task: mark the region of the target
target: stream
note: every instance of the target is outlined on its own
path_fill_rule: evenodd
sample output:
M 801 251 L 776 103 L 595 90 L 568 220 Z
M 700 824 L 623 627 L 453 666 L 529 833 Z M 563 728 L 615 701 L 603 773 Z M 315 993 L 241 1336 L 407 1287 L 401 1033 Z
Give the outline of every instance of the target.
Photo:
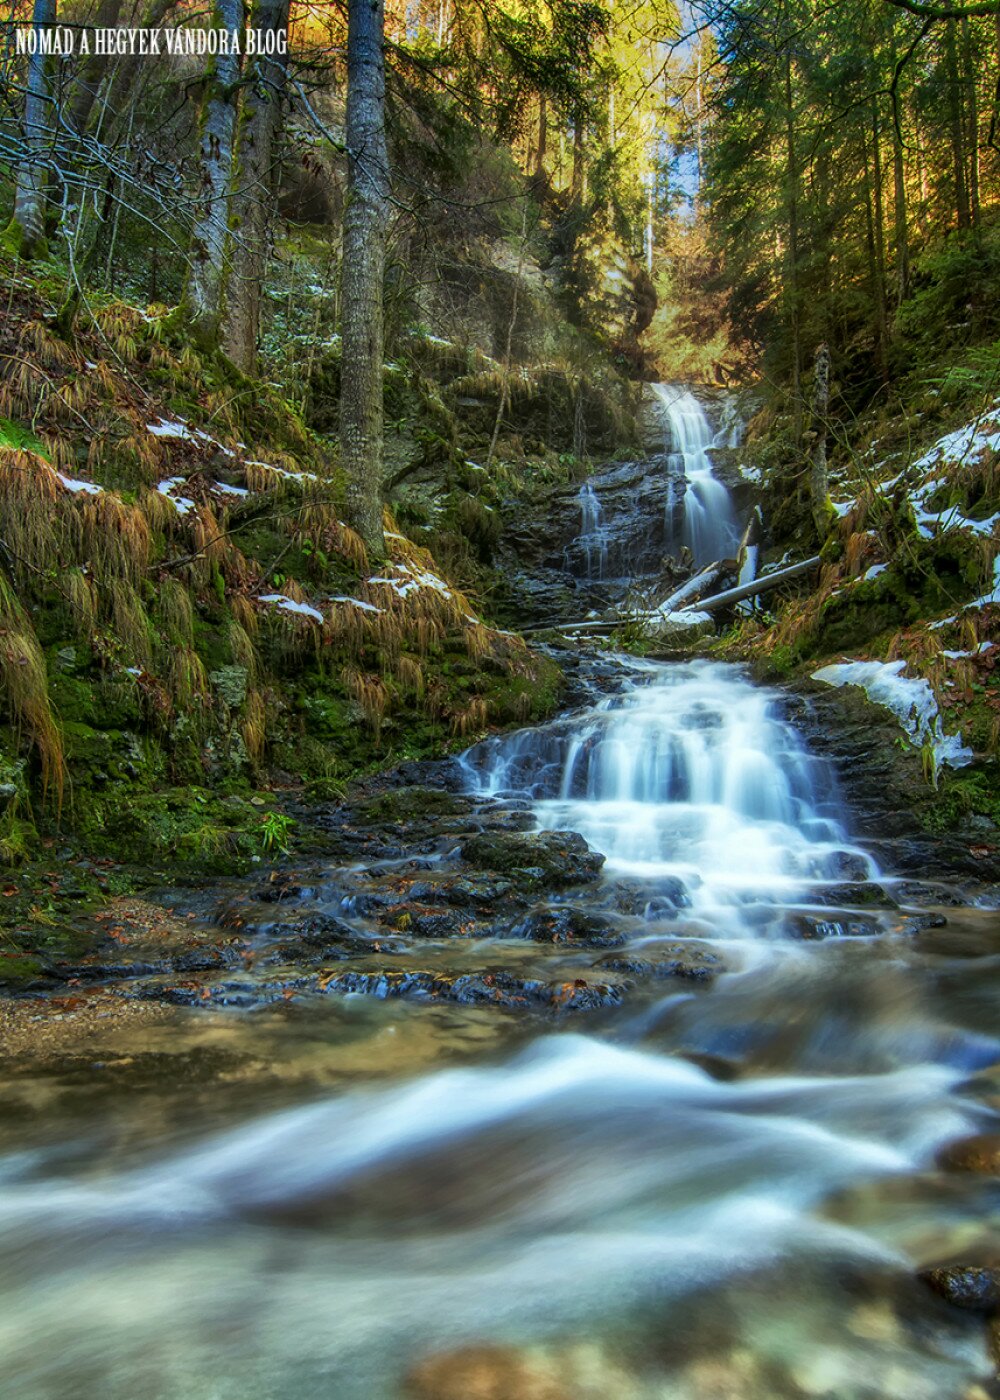
M 981 1318 L 949 1306 L 915 1276 L 920 1267 L 996 1256 L 999 1220 L 995 1176 L 942 1169 L 940 1153 L 953 1140 L 996 1130 L 1000 1087 L 994 898 L 956 882 L 913 881 L 884 870 L 857 836 L 832 763 L 813 751 L 783 696 L 716 662 L 657 663 L 607 655 L 578 661 L 575 708 L 547 724 L 486 740 L 439 769 L 438 810 L 412 820 L 395 813 L 329 816 L 329 851 L 272 887 L 237 881 L 162 897 L 213 948 L 232 929 L 253 953 L 216 970 L 148 967 L 128 973 L 130 1004 L 155 1007 L 159 1018 L 115 1031 L 98 1056 L 63 1058 L 51 1072 L 0 1084 L 8 1142 L 0 1164 L 0 1333 L 5 1395 L 20 1400 L 333 1400 L 797 1400 L 975 1400 L 990 1370 Z M 688 462 L 687 537 L 696 556 L 734 532 L 706 461 Z M 605 861 L 568 842 L 562 873 L 482 855 L 484 841 L 538 842 L 539 860 L 572 831 Z M 304 982 L 295 932 L 328 939 Z M 688 413 L 686 459 L 701 454 Z M 583 551 L 598 572 L 601 543 Z

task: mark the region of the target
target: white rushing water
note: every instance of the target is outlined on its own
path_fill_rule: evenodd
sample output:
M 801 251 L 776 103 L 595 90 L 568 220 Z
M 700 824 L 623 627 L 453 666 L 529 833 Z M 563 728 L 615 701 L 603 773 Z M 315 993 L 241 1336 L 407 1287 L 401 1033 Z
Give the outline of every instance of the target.
M 653 384 L 652 389 L 660 404 L 667 431 L 672 470 L 683 477 L 686 485 L 683 507 L 682 542 L 689 548 L 697 566 L 733 555 L 739 540 L 739 529 L 728 490 L 714 475 L 709 453 L 714 441 L 714 435 L 702 406 L 691 391 L 677 385 Z M 668 512 L 674 509 L 671 492 L 668 496 Z
M 608 558 L 608 539 L 603 510 L 592 484 L 588 481 L 581 486 L 578 496 L 581 513 L 581 527 L 578 542 L 584 561 L 586 577 L 589 581 L 601 581 L 605 576 Z
M 583 715 L 477 746 L 464 760 L 471 784 L 486 795 L 531 796 L 541 828 L 575 830 L 607 857 L 607 870 L 681 890 L 685 906 L 715 934 L 734 937 L 754 932 L 759 925 L 751 907 L 756 899 L 792 901 L 813 883 L 870 877 L 874 867 L 869 857 L 849 843 L 842 826 L 828 771 L 807 752 L 791 725 L 780 717 L 774 696 L 750 684 L 734 667 L 698 660 L 684 665 L 632 667 L 620 693 L 605 697 Z

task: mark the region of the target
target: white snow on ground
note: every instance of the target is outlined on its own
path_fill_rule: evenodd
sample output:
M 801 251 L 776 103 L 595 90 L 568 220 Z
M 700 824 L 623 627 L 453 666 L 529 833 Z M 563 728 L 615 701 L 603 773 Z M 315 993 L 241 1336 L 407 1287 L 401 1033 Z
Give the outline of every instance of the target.
M 870 581 L 886 570 L 888 566 L 884 562 L 870 566 L 862 577 L 862 582 Z
M 185 515 L 195 508 L 195 504 L 192 499 L 182 496 L 175 496 L 173 492 L 175 487 L 186 484 L 186 479 L 182 477 L 173 477 L 168 479 L 161 480 L 157 485 L 156 489 L 158 493 L 164 496 L 172 503 L 179 514 Z
M 154 423 L 146 424 L 148 432 L 157 437 L 195 441 L 199 439 L 183 420 L 161 419 Z
M 271 604 L 283 611 L 310 618 L 322 624 L 324 620 L 323 614 L 316 608 L 306 603 L 296 601 L 283 594 L 260 595 L 258 601 Z
M 931 509 L 927 503 L 935 493 L 948 485 L 948 471 L 977 464 L 984 453 L 1000 451 L 1000 429 L 997 419 L 999 400 L 989 412 L 981 415 L 973 422 L 943 436 L 907 470 L 906 475 L 923 474 L 923 479 L 910 490 L 909 497 L 919 533 L 926 539 L 948 528 L 958 527 L 983 536 L 989 536 L 1000 521 L 1000 511 L 986 519 L 978 520 L 964 515 L 958 507 L 949 505 L 940 510 Z M 899 476 L 881 484 L 884 492 L 899 480 Z
M 273 472 L 285 479 L 301 482 L 306 481 L 315 481 L 319 479 L 315 473 L 309 472 L 293 472 L 277 466 L 258 460 L 248 459 L 246 464 L 250 466 L 257 466 Z
M 929 743 L 933 750 L 935 766 L 962 767 L 971 762 L 974 755 L 963 743 L 960 735 L 944 735 L 937 703 L 927 679 L 903 676 L 906 665 L 904 659 L 890 662 L 856 661 L 830 665 L 813 673 L 813 678 L 833 686 L 856 685 L 864 689 L 871 701 L 888 709 L 899 719 L 902 728 L 917 748 Z
M 452 593 L 443 580 L 431 571 L 398 562 L 393 566 L 397 573 L 406 576 L 401 578 L 385 574 L 369 578 L 368 583 L 390 586 L 402 599 L 420 588 L 429 588 L 439 593 L 446 598 L 452 598 Z
M 68 477 L 59 471 L 55 473 L 66 490 L 74 494 L 83 493 L 94 495 L 101 494 L 104 488 L 94 483 Z
M 941 655 L 949 659 L 958 659 L 969 658 L 981 654 L 993 648 L 995 644 L 991 641 L 981 641 L 976 648 L 972 650 L 942 650 Z
M 223 482 L 216 481 L 212 483 L 212 488 L 224 494 L 241 497 L 245 497 L 250 494 L 248 489 Z
M 329 602 L 345 604 L 353 606 L 363 611 L 374 614 L 378 614 L 383 611 L 373 604 L 349 596 L 341 595 L 330 595 Z

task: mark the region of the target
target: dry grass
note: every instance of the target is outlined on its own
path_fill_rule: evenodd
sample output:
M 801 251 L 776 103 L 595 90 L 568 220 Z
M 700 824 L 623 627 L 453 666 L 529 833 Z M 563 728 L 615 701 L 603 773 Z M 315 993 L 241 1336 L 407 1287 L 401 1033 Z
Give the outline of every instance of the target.
M 240 732 L 247 750 L 248 755 L 254 764 L 259 764 L 264 752 L 266 741 L 266 709 L 264 701 L 259 691 L 252 690 L 247 693 L 243 717 L 240 723 Z
M 453 714 L 451 727 L 453 734 L 464 738 L 485 733 L 488 726 L 489 714 L 488 702 L 480 695 L 471 698 L 466 706 Z
M 67 517 L 62 507 L 66 505 L 66 492 L 50 464 L 42 456 L 30 451 L 0 447 L 0 533 L 13 557 L 19 581 L 31 577 L 36 569 L 57 566 L 64 535 Z
M 152 670 L 152 629 L 142 601 L 132 584 L 122 578 L 113 578 L 107 583 L 105 591 L 108 605 L 109 621 L 116 638 L 122 645 L 128 658 L 129 664 L 138 666 L 147 671 Z
M 55 792 L 57 805 L 61 805 L 66 776 L 62 741 L 49 699 L 45 659 L 30 621 L 10 587 L 0 574 L 0 692 L 4 695 L 14 723 L 36 747 L 40 759 L 43 793 Z
M 343 672 L 343 679 L 349 695 L 360 708 L 366 724 L 371 730 L 376 738 L 380 737 L 388 704 L 389 694 L 382 680 L 378 677 L 350 668 Z
M 149 523 L 140 506 L 129 505 L 113 492 L 104 492 L 99 495 L 88 497 L 81 510 L 83 546 L 98 578 L 118 577 L 137 585 L 144 575 L 150 561 L 151 545 Z
M 194 644 L 194 612 L 189 590 L 175 578 L 167 576 L 159 585 L 156 606 L 157 619 L 162 636 L 168 644 L 178 643 L 190 649 Z

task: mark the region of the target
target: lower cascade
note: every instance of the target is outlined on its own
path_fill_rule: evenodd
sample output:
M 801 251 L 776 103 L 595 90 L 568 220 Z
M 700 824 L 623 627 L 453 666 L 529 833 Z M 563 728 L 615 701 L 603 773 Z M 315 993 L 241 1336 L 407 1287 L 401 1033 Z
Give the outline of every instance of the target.
M 685 905 L 709 926 L 734 934 L 761 929 L 760 909 L 747 913 L 753 902 L 791 896 L 811 882 L 869 878 L 875 868 L 869 857 L 847 842 L 832 781 L 825 766 L 809 755 L 791 725 L 778 715 L 775 697 L 755 687 L 730 666 L 697 660 L 680 666 L 634 665 L 622 689 L 572 719 L 478 745 L 463 759 L 469 782 L 477 792 L 494 797 L 529 797 L 542 828 L 575 830 L 607 858 L 608 871 L 645 880 L 653 898 L 658 881 L 681 893 Z

